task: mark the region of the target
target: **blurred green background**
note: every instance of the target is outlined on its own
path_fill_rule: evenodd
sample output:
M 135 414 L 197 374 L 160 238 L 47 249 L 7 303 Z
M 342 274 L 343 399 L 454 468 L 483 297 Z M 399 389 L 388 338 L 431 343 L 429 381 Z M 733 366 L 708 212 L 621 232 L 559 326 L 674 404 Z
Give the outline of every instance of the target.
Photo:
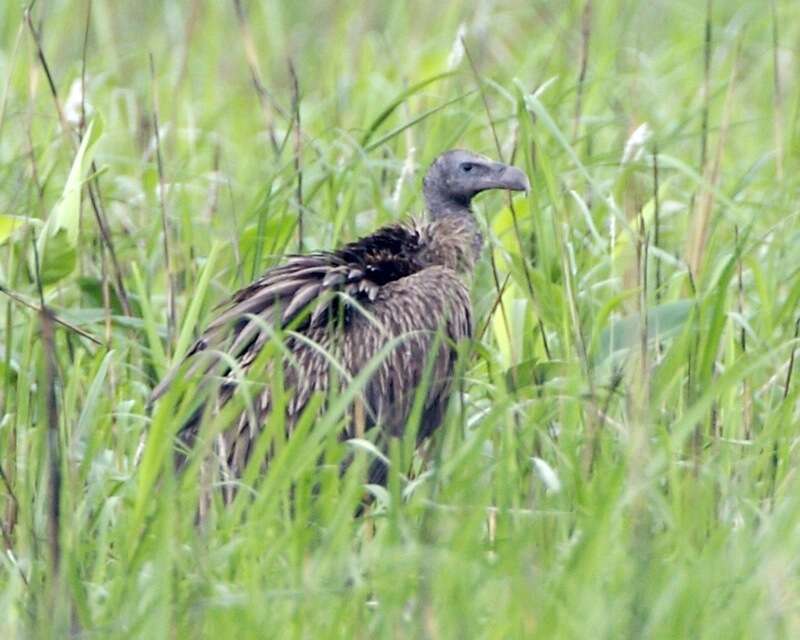
M 29 10 L 18 1 L 0 3 L 0 516 L 5 552 L 0 560 L 0 633 L 4 637 L 792 638 L 800 636 L 798 385 L 793 377 L 800 299 L 798 216 L 800 4 L 791 0 L 410 2 L 139 2 L 38 0 Z M 457 145 L 524 167 L 534 188 L 528 197 L 484 196 L 476 207 L 489 244 L 472 286 L 478 338 L 463 366 L 463 383 L 438 437 L 439 455 L 414 460 L 410 476 L 396 472 L 365 520 L 353 520 L 368 451 L 343 479 L 335 471 L 346 446 L 312 430 L 263 475 L 247 477 L 232 509 L 215 500 L 207 524 L 195 526 L 199 471 L 173 478 L 169 453 L 180 407 L 165 401 L 152 412 L 145 406 L 151 388 L 202 327 L 214 305 L 290 251 L 330 248 L 422 210 L 420 175 L 437 154 Z M 44 300 L 57 324 L 37 311 Z

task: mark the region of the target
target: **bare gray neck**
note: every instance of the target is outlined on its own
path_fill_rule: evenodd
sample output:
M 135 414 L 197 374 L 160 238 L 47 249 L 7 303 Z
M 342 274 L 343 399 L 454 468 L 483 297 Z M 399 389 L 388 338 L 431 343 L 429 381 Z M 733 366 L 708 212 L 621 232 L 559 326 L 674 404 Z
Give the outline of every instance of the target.
M 428 212 L 431 222 L 446 221 L 453 225 L 454 236 L 453 240 L 464 244 L 461 251 L 468 251 L 471 255 L 470 263 L 474 263 L 479 257 L 483 247 L 484 239 L 476 218 L 468 203 L 464 204 L 449 200 L 438 201 L 429 197 L 425 193 Z
M 423 191 L 427 210 L 432 221 L 448 215 L 461 215 L 473 218 L 474 216 L 470 206 L 470 201 L 466 199 L 463 200 L 455 199 L 451 196 L 446 196 L 442 194 L 437 190 L 427 188 Z

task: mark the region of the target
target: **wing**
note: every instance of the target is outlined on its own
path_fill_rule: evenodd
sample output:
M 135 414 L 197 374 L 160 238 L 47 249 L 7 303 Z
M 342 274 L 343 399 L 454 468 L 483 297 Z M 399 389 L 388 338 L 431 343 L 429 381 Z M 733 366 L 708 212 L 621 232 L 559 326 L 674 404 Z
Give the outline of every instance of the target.
M 287 340 L 293 356 L 284 362 L 284 381 L 287 389 L 291 389 L 291 399 L 286 407 L 287 429 L 291 430 L 313 394 L 330 391 L 330 363 L 323 351 L 330 353 L 345 367 L 349 375 L 355 377 L 378 357 L 384 356 L 351 409 L 351 417 L 347 430 L 341 437 L 357 437 L 374 426 L 379 426 L 376 445 L 386 450 L 386 437 L 403 435 L 420 387 L 425 382 L 421 419 L 417 436 L 418 441 L 430 435 L 440 424 L 450 393 L 457 354 L 456 343 L 472 334 L 471 310 L 468 291 L 455 272 L 445 267 L 433 266 L 381 286 L 374 299 L 351 313 L 345 326 L 333 335 L 312 327 L 305 334 L 323 348 L 317 349 L 302 341 Z M 234 476 L 242 472 L 252 451 L 258 425 L 252 425 L 245 412 L 224 437 L 222 458 Z M 270 387 L 265 387 L 254 403 L 261 423 L 271 409 Z M 382 483 L 386 472 L 385 466 L 377 459 L 369 469 L 370 482 Z M 396 344 L 387 354 L 381 354 L 386 344 L 394 339 Z M 431 377 L 425 378 L 428 365 Z
M 366 304 L 376 299 L 382 285 L 412 274 L 423 266 L 419 259 L 420 237 L 414 226 L 393 225 L 345 246 L 338 251 L 288 257 L 284 263 L 269 270 L 260 278 L 237 292 L 221 307 L 220 312 L 190 349 L 183 363 L 173 368 L 151 393 L 151 403 L 163 395 L 178 375 L 189 377 L 202 376 L 226 376 L 230 370 L 230 358 L 234 359 L 245 369 L 251 364 L 270 337 L 269 327 L 291 328 L 303 332 L 327 325 L 352 303 Z

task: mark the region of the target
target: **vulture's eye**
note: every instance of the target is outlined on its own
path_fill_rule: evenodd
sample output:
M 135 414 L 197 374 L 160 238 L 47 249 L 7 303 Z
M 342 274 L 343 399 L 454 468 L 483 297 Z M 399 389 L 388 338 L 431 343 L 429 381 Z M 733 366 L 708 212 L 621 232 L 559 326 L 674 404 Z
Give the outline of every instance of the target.
M 469 163 L 462 163 L 460 166 L 460 170 L 464 173 L 468 173 L 472 171 L 473 169 L 473 164 Z

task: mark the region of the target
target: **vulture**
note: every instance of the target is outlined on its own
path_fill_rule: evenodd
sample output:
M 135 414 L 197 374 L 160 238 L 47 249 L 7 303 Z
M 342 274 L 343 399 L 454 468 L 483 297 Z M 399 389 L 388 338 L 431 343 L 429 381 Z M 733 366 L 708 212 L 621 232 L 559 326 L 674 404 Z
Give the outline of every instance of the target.
M 530 184 L 524 171 L 459 148 L 437 156 L 422 181 L 427 220 L 393 224 L 335 250 L 288 256 L 218 307 L 218 313 L 190 349 L 184 361 L 162 380 L 151 394 L 151 403 L 164 394 L 177 376 L 200 380 L 199 407 L 179 430 L 176 464 L 179 469 L 197 438 L 204 410 L 217 410 L 232 398 L 264 347 L 279 335 L 284 353 L 252 371 L 260 385 L 249 389 L 244 410 L 217 436 L 212 449 L 224 479 L 241 478 L 271 409 L 275 366 L 281 366 L 286 398 L 281 404 L 289 437 L 310 400 L 318 394 L 330 399 L 378 355 L 383 355 L 351 405 L 341 439 L 359 437 L 375 427 L 377 447 L 387 450 L 390 436 L 402 436 L 424 377 L 427 383 L 417 435 L 418 445 L 430 436 L 441 423 L 451 389 L 458 342 L 473 335 L 469 284 L 484 241 L 470 204 L 474 196 L 489 189 L 527 191 Z M 385 484 L 387 467 L 377 459 L 368 469 L 369 483 Z

